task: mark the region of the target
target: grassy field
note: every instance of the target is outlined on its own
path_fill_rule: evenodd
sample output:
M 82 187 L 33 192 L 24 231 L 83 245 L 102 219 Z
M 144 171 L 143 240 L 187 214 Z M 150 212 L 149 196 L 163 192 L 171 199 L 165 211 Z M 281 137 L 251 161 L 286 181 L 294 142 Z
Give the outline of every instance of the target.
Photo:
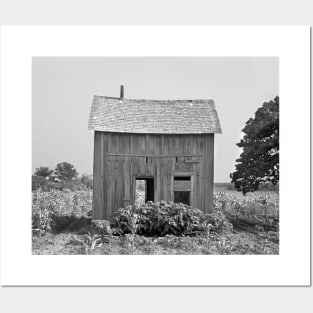
M 278 207 L 279 199 L 278 192 L 258 192 L 245 196 L 233 190 L 217 191 L 214 196 L 215 216 L 222 216 L 222 222 L 230 226 L 218 232 L 202 233 L 192 236 L 175 236 L 171 234 L 158 237 L 147 237 L 132 233 L 120 235 L 110 232 L 109 222 L 99 225 L 91 220 L 92 193 L 88 191 L 67 192 L 54 190 L 49 192 L 33 191 L 33 225 L 32 254 L 224 254 L 279 254 L 279 211 Z

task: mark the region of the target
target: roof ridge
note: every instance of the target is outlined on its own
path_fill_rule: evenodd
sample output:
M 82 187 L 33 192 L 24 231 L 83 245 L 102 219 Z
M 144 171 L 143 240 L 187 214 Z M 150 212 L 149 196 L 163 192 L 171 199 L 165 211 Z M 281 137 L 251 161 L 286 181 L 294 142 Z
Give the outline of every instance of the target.
M 146 101 L 165 102 L 163 101 L 172 102 L 207 102 L 210 104 L 214 104 L 214 100 L 212 99 L 205 99 L 201 98 L 197 99 L 157 99 L 131 98 L 126 98 L 112 97 L 108 96 L 94 95 L 94 99 L 104 98 L 107 99 L 114 99 L 122 101 Z

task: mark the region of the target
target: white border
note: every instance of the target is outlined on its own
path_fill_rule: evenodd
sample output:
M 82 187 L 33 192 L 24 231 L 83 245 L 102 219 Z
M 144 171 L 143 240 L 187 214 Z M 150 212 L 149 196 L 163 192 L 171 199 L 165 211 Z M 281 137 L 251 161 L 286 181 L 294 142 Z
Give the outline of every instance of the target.
M 1 30 L 1 188 L 1 285 L 310 285 L 310 170 L 310 28 L 305 26 L 121 26 L 4 26 Z M 281 229 L 280 255 L 276 256 L 32 256 L 31 251 L 31 73 L 31 56 L 279 56 L 280 60 L 281 148 L 281 180 L 280 185 Z

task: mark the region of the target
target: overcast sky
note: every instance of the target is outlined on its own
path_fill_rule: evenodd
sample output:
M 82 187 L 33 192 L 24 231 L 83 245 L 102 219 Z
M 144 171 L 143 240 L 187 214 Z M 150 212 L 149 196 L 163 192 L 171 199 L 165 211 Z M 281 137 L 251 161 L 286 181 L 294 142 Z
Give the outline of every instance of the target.
M 279 94 L 279 60 L 275 57 L 244 57 L 238 58 L 220 57 L 141 58 L 127 58 L 123 57 L 105 58 L 45 58 L 34 57 L 32 68 L 33 81 L 32 90 L 32 102 L 33 106 L 32 115 L 32 163 L 33 171 L 40 166 L 48 166 L 53 170 L 57 163 L 65 161 L 72 163 L 80 174 L 92 174 L 93 152 L 93 132 L 87 130 L 89 114 L 92 100 L 94 95 L 99 95 L 119 97 L 120 84 L 124 85 L 124 98 L 167 99 L 214 99 L 222 128 L 222 134 L 215 135 L 215 182 L 230 182 L 229 175 L 234 169 L 235 161 L 240 156 L 240 150 L 236 145 L 242 135 L 241 131 L 247 121 L 263 103 L 272 99 Z

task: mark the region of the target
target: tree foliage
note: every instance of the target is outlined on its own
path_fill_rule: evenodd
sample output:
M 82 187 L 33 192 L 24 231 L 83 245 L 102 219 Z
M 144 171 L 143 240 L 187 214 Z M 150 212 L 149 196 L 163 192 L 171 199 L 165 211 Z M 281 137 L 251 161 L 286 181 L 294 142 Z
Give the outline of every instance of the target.
M 37 190 L 40 188 L 44 189 L 42 188 L 47 185 L 47 181 L 46 180 L 43 176 L 33 175 L 32 176 L 32 191 Z
M 49 167 L 40 167 L 35 169 L 34 175 L 39 177 L 43 177 L 45 178 L 50 176 L 53 172 L 53 170 L 50 170 Z
M 236 160 L 237 164 L 235 166 L 236 170 L 230 174 L 231 182 L 235 184 L 235 188 L 243 193 L 252 192 L 259 189 L 260 185 L 271 182 L 275 185 L 279 180 L 279 98 L 278 95 L 275 99 L 264 103 L 256 112 L 254 118 L 250 118 L 242 131 L 245 135 L 240 141 L 237 146 L 243 149 L 239 159 Z
M 73 179 L 77 178 L 78 174 L 78 173 L 73 165 L 67 162 L 64 162 L 57 164 L 55 171 L 55 177 L 64 182 L 68 182 L 73 180 Z
M 90 175 L 83 174 L 79 179 L 79 183 L 80 183 L 88 189 L 92 189 L 93 187 L 93 177 Z

